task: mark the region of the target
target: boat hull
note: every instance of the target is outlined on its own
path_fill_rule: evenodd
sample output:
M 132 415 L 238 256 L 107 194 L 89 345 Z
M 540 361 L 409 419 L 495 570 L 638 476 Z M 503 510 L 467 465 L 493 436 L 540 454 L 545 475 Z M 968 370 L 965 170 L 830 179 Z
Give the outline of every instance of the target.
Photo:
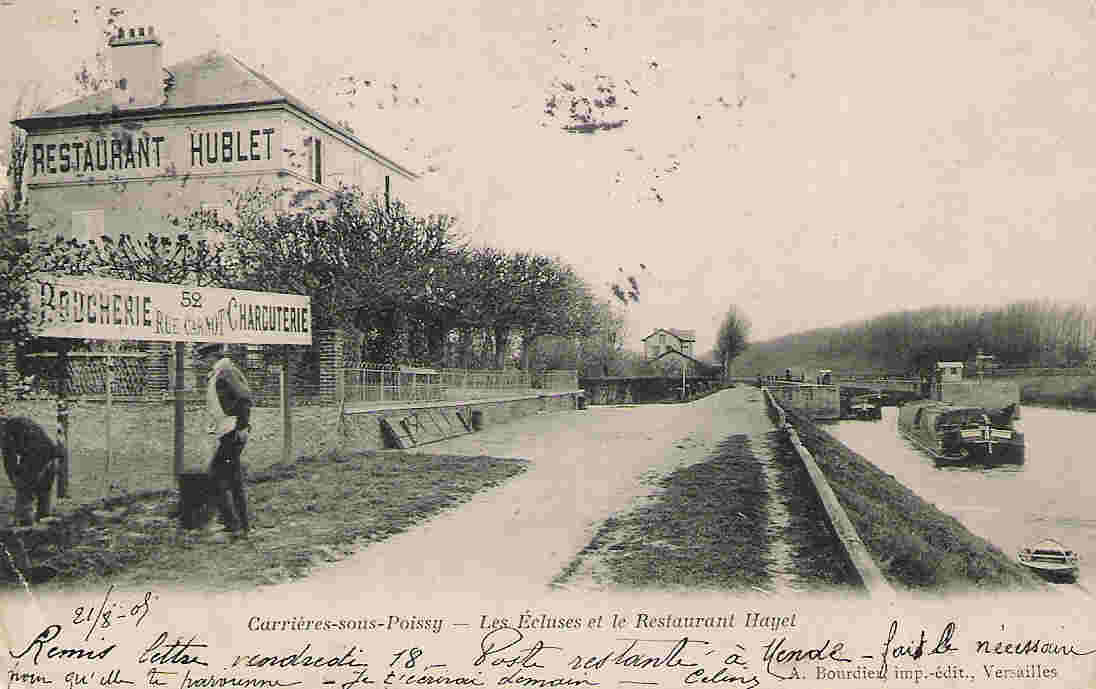
M 1079 568 L 1076 566 L 1051 567 L 1023 562 L 1020 563 L 1030 571 L 1045 579 L 1052 581 L 1061 581 L 1070 582 L 1077 579 Z
M 1025 461 L 1025 446 L 1021 436 L 1019 441 L 1006 442 L 1002 441 L 991 444 L 987 442 L 966 442 L 950 447 L 939 441 L 927 441 L 914 433 L 900 428 L 899 433 L 922 451 L 930 455 L 938 464 L 961 465 L 994 465 L 1011 464 L 1022 465 Z
M 1026 457 L 1024 434 L 1011 427 L 1011 417 L 978 407 L 958 407 L 931 401 L 905 405 L 899 409 L 898 432 L 940 464 L 979 465 L 1024 464 Z

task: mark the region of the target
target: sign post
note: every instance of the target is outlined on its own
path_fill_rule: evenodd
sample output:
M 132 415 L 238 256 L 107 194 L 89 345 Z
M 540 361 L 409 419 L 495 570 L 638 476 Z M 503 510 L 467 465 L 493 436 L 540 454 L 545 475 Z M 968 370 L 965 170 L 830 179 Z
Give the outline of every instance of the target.
M 176 342 L 174 346 L 175 371 L 174 380 L 174 453 L 173 472 L 176 477 L 184 471 L 184 421 L 185 399 L 184 370 L 185 342 Z
M 292 461 L 292 454 L 291 399 L 288 351 L 284 351 L 280 364 L 280 405 L 282 413 L 283 433 L 283 444 L 282 461 L 288 463 Z
M 175 343 L 174 410 L 174 475 L 184 472 L 184 405 L 186 389 L 184 378 L 185 344 L 202 342 L 298 345 L 312 345 L 312 324 L 310 298 L 299 295 L 87 277 L 80 278 L 39 274 L 29 283 L 35 334 L 41 337 L 141 341 L 163 341 Z M 283 454 L 292 456 L 287 359 L 282 360 Z M 67 412 L 63 417 L 59 401 L 59 425 L 67 431 Z M 67 472 L 63 472 L 59 489 L 67 490 Z

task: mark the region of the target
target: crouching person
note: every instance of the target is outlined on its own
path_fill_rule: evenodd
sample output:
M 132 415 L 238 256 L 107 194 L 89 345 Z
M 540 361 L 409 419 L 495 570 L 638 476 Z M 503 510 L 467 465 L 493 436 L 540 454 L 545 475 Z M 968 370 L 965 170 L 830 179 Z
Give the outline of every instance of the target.
M 219 509 L 224 526 L 231 532 L 249 534 L 249 521 L 241 455 L 247 442 L 250 425 L 250 413 L 253 402 L 250 388 L 242 371 L 224 354 L 222 344 L 206 343 L 196 347 L 196 356 L 206 365 L 212 365 L 206 388 L 206 403 L 213 453 L 209 468 L 210 482 L 213 500 Z
M 40 425 L 25 416 L 0 419 L 2 430 L 3 455 L 5 471 L 15 490 L 15 521 L 18 526 L 28 526 L 41 519 L 50 516 L 52 509 L 52 489 L 63 450 L 60 445 L 54 442 Z

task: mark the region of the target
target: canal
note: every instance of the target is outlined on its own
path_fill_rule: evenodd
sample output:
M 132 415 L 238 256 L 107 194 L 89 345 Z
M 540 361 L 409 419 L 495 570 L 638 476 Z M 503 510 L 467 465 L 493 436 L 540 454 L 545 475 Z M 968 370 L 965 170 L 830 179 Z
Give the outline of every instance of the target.
M 895 478 L 928 502 L 962 522 L 970 531 L 988 540 L 1014 559 L 1018 549 L 1044 537 L 1053 537 L 1082 555 L 1079 582 L 1088 592 L 1096 592 L 1096 483 L 1096 451 L 1091 445 L 1096 425 L 1096 413 L 1025 407 L 1015 427 L 1025 433 L 1027 451 L 1024 466 L 980 467 L 937 467 L 931 458 L 913 446 L 897 432 L 898 408 L 884 407 L 882 421 L 840 421 L 824 426 L 833 436 Z

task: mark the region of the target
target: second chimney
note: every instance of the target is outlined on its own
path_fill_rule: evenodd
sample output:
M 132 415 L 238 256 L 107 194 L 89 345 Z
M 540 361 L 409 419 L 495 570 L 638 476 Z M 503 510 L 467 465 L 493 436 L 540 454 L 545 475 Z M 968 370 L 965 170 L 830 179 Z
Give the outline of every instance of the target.
M 115 86 L 113 103 L 120 108 L 142 108 L 159 106 L 164 100 L 164 80 L 162 50 L 162 42 L 154 35 L 152 26 L 126 29 L 119 28 L 117 33 L 109 41 Z

